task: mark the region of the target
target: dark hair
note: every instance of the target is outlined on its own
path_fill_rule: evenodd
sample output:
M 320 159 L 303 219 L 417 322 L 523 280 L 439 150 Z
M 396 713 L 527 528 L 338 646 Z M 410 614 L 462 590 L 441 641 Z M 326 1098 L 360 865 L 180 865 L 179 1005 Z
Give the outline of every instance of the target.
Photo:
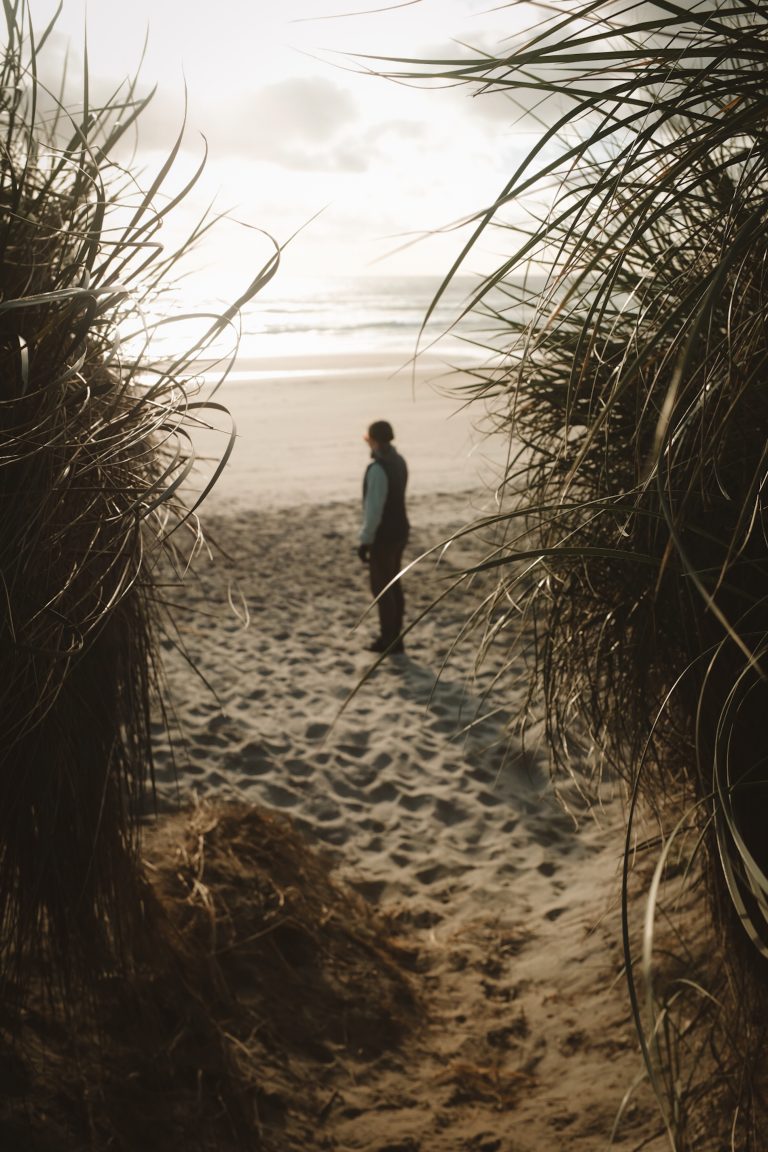
M 380 420 L 374 422 L 369 426 L 368 435 L 371 439 L 381 443 L 386 443 L 391 442 L 394 438 L 394 433 L 391 424 L 386 421 Z

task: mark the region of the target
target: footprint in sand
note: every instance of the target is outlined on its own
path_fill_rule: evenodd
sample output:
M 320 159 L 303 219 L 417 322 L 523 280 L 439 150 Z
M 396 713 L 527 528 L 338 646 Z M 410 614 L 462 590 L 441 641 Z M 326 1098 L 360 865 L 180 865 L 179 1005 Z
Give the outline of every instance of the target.
M 501 798 L 495 794 L 487 791 L 483 791 L 476 794 L 476 797 L 479 803 L 488 808 L 499 806 L 502 802 Z
M 230 782 L 222 774 L 215 770 L 210 770 L 206 775 L 205 783 L 207 787 L 205 788 L 223 790 Z
M 380 834 L 384 833 L 386 829 L 384 824 L 380 821 L 370 817 L 368 817 L 360 821 L 360 826 L 364 831 L 376 834 Z
M 370 790 L 368 797 L 369 801 L 375 804 L 394 801 L 398 798 L 398 791 L 394 785 L 389 781 L 385 781 L 376 787 Z
M 552 909 L 545 914 L 545 918 L 550 921 L 554 921 L 558 919 L 567 909 L 561 907 L 557 907 Z
M 442 775 L 458 775 L 458 781 L 457 786 L 462 792 L 466 791 L 468 787 L 465 774 L 463 762 L 449 759 L 451 758 L 446 757 L 440 769 Z
M 457 720 L 455 716 L 450 716 L 442 717 L 436 714 L 435 718 L 430 721 L 429 725 L 430 731 L 441 735 L 454 736 L 460 728 L 460 724 Z
M 346 799 L 357 799 L 361 797 L 360 789 L 355 787 L 345 780 L 336 778 L 331 781 L 331 787 L 334 794 L 343 800 Z
M 305 731 L 306 738 L 311 741 L 318 741 L 324 738 L 327 734 L 330 726 L 324 723 L 315 722 L 309 724 Z
M 427 793 L 407 794 L 400 796 L 399 805 L 407 811 L 414 812 L 418 811 L 426 806 L 431 805 L 433 801 L 433 797 Z
M 467 773 L 468 777 L 480 784 L 487 785 L 497 779 L 498 773 L 490 768 L 483 764 L 473 764 L 469 761 L 471 765 Z
M 366 749 L 364 745 L 352 743 L 342 743 L 338 745 L 339 752 L 351 757 L 358 759 L 365 755 Z
M 313 771 L 312 766 L 307 761 L 294 758 L 285 761 L 285 768 L 291 776 L 300 777 L 306 777 L 311 775 Z M 319 755 L 316 759 L 320 760 Z
M 204 748 L 219 749 L 227 747 L 229 743 L 225 736 L 210 731 L 201 733 L 195 737 L 195 744 L 200 747 Z
M 237 723 L 228 715 L 220 711 L 208 722 L 208 727 L 209 731 L 217 735 L 224 736 L 231 739 L 236 738 L 241 734 Z
M 258 741 L 251 741 L 238 751 L 230 755 L 234 766 L 245 776 L 263 775 L 274 770 L 275 764 L 268 748 L 262 743 Z
M 441 864 L 435 864 L 416 872 L 415 876 L 418 881 L 425 886 L 429 886 L 442 879 L 450 875 L 450 870 L 445 866 Z
M 459 823 L 467 819 L 467 813 L 458 806 L 453 800 L 437 800 L 435 807 L 435 816 L 441 823 L 449 827 Z
M 267 803 L 277 808 L 292 808 L 299 804 L 302 798 L 292 791 L 276 784 L 268 784 L 264 791 L 264 796 Z
M 219 715 L 219 708 L 215 703 L 202 703 L 193 705 L 189 710 L 189 715 L 194 718 L 206 719 L 212 715 Z

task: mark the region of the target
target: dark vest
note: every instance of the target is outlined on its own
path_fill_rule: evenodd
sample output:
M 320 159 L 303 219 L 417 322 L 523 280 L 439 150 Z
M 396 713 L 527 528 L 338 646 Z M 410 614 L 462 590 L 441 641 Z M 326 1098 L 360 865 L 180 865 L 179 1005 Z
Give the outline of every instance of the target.
M 405 505 L 405 494 L 408 473 L 405 460 L 393 449 L 388 452 L 377 456 L 368 467 L 364 476 L 363 495 L 365 499 L 368 483 L 368 473 L 376 462 L 384 468 L 388 482 L 388 489 L 381 520 L 374 539 L 374 544 L 394 544 L 405 543 L 408 537 L 409 527 Z

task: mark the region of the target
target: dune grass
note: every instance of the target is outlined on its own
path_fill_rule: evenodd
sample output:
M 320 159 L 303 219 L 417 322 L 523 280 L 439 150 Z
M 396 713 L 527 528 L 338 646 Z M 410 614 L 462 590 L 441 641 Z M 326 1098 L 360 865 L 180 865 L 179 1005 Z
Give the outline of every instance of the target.
M 674 1149 L 705 1148 L 695 1122 L 707 1096 L 734 1147 L 757 1149 L 765 1116 L 755 1077 L 764 1036 L 768 909 L 766 710 L 768 706 L 768 507 L 768 295 L 766 231 L 768 205 L 768 13 L 757 3 L 720 0 L 691 4 L 596 1 L 528 6 L 530 32 L 510 39 L 498 54 L 461 49 L 452 59 L 387 61 L 388 73 L 413 82 L 426 76 L 508 97 L 511 123 L 523 112 L 539 117 L 541 135 L 492 204 L 476 214 L 473 232 L 447 278 L 457 274 L 486 233 L 505 255 L 494 272 L 480 279 L 465 309 L 486 320 L 470 394 L 510 445 L 509 465 L 498 486 L 498 513 L 473 528 L 491 541 L 482 569 L 496 571 L 499 585 L 482 612 L 486 640 L 512 644 L 524 620 L 535 635 L 531 680 L 541 694 L 554 767 L 573 772 L 575 737 L 597 767 L 625 778 L 629 800 L 625 886 L 630 889 L 638 802 L 654 808 L 660 834 L 645 845 L 658 859 L 645 926 L 625 925 L 627 981 L 646 1058 Z M 659 926 L 675 909 L 661 907 L 662 880 L 676 873 L 707 886 L 710 921 L 705 951 L 721 965 L 699 974 L 679 940 L 674 946 L 683 962 L 672 965 Z M 706 1043 L 688 1025 L 703 1015 L 709 1020 Z M 723 1079 L 714 1094 L 711 1055 Z
M 183 135 L 170 146 L 166 161 L 141 184 L 127 143 L 149 100 L 133 79 L 100 104 L 93 101 L 86 58 L 77 105 L 46 89 L 39 77 L 55 24 L 36 30 L 26 0 L 3 0 L 5 47 L 0 59 L 0 586 L 2 596 L 0 790 L 0 903 L 4 992 L 23 990 L 25 980 L 41 965 L 55 983 L 86 985 L 93 974 L 128 966 L 145 930 L 144 884 L 137 866 L 138 825 L 152 782 L 151 708 L 160 691 L 156 646 L 163 623 L 162 583 L 168 570 L 184 568 L 202 537 L 184 487 L 195 461 L 194 433 L 218 404 L 195 393 L 194 362 L 227 328 L 235 332 L 237 309 L 275 272 L 278 251 L 225 314 L 201 319 L 199 341 L 168 365 L 152 354 L 158 313 L 157 298 L 179 273 L 188 249 L 217 219 L 206 215 L 179 249 L 165 252 L 158 234 L 164 218 L 194 186 L 164 193 Z

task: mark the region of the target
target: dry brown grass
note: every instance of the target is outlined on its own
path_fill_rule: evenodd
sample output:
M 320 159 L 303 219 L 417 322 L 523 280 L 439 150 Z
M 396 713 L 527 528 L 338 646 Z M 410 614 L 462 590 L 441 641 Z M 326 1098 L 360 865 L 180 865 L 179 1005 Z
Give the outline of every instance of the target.
M 399 1042 L 416 1026 L 422 1013 L 408 969 L 414 960 L 359 896 L 334 881 L 327 861 L 307 846 L 288 819 L 258 808 L 214 805 L 161 821 L 147 836 L 145 905 L 148 927 L 137 969 L 130 978 L 104 975 L 83 999 L 52 1007 L 43 982 L 38 982 L 26 1013 L 6 1012 L 4 1032 L 16 1038 L 0 1046 L 5 1089 L 0 1116 L 0 1143 L 34 1152 L 87 1148 L 97 1152 L 154 1152 L 180 1146 L 198 1152 L 262 1149 L 272 1152 L 320 1147 L 318 1132 L 334 1097 L 333 1064 L 337 1058 L 362 1066 Z

